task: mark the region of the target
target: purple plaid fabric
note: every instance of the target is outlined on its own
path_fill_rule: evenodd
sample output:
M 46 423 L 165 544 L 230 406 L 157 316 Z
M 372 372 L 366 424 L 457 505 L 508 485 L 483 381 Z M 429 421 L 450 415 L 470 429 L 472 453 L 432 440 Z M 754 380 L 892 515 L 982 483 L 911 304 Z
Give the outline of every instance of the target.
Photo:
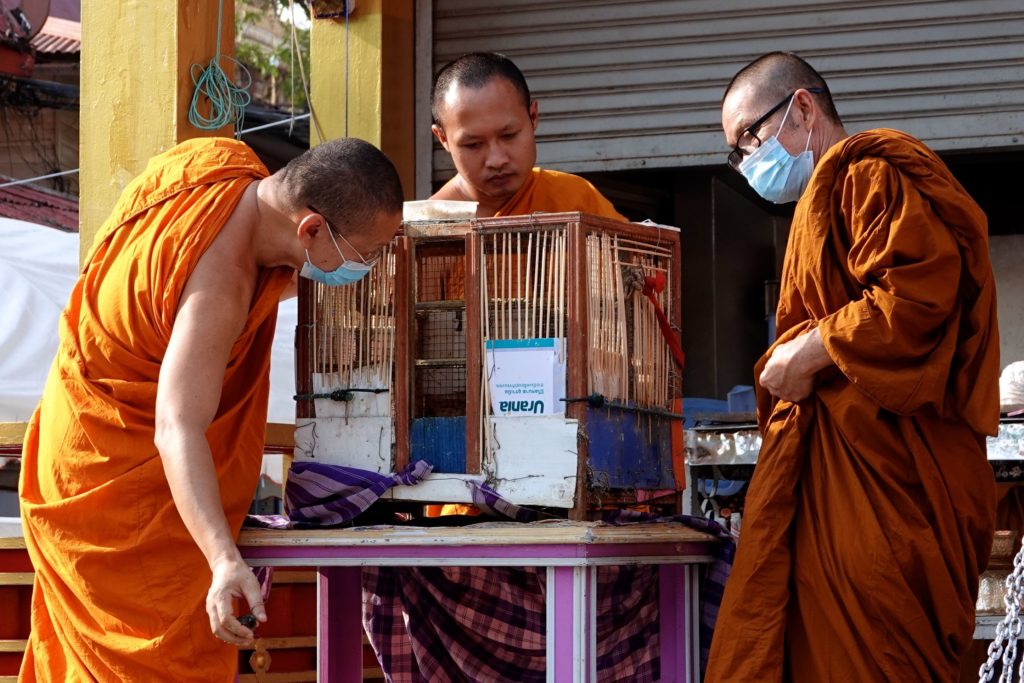
M 389 683 L 418 683 L 422 681 L 544 681 L 546 676 L 545 637 L 545 571 L 535 568 L 367 568 L 363 572 L 363 618 L 366 631 Z M 638 683 L 660 680 L 658 570 L 654 566 L 598 567 L 597 576 L 598 681 L 632 681 Z M 666 521 L 681 522 L 724 539 L 703 579 L 700 643 L 702 671 L 705 665 L 716 618 L 735 547 L 728 533 L 714 521 L 688 516 L 661 518 L 634 511 L 622 510 L 609 513 L 603 521 L 614 524 Z M 553 517 L 506 500 L 486 485 L 470 482 L 474 503 L 485 512 L 526 523 Z
M 285 492 L 285 507 L 287 515 L 296 528 L 334 526 L 350 522 L 384 494 L 391 486 L 416 484 L 432 470 L 432 465 L 421 460 L 410 464 L 397 474 L 384 475 L 351 467 L 344 467 L 312 462 L 296 462 L 290 469 Z
M 470 567 L 418 567 L 384 568 L 368 567 L 363 570 L 363 617 L 365 630 L 390 683 L 515 681 L 524 683 L 546 680 L 545 570 L 540 568 Z M 658 569 L 651 566 L 598 567 L 597 580 L 598 680 L 644 683 L 660 680 Z M 292 467 L 285 490 L 289 518 L 250 516 L 249 523 L 277 528 L 334 526 L 351 521 L 395 484 L 416 484 L 431 468 L 421 460 L 397 474 L 385 475 L 350 468 L 304 462 Z M 624 509 L 608 514 L 603 521 L 612 525 L 673 520 L 721 537 L 714 562 L 703 574 L 700 640 L 703 669 L 735 547 L 728 533 L 714 521 L 686 516 L 663 518 Z M 554 517 L 506 500 L 484 483 L 469 482 L 473 503 L 489 514 L 527 524 Z
M 376 502 L 387 490 L 396 485 L 415 485 L 431 472 L 433 466 L 425 461 L 420 460 L 410 464 L 399 473 L 383 474 L 351 467 L 304 461 L 293 464 L 289 471 L 285 491 L 285 507 L 287 518 L 273 515 L 248 515 L 245 525 L 267 528 L 317 528 L 339 526 L 350 522 Z
M 466 482 L 470 489 L 473 503 L 484 512 L 494 516 L 506 518 L 513 521 L 526 523 L 550 519 L 557 519 L 556 516 L 513 503 L 503 498 L 493 489 L 485 483 L 470 480 Z
M 408 683 L 461 681 L 487 683 L 507 682 L 540 683 L 546 680 L 546 655 L 545 570 L 541 568 L 469 567 L 413 568 L 368 568 L 363 569 L 363 624 L 389 683 Z M 651 683 L 659 680 L 658 572 L 655 566 L 597 568 L 597 602 L 598 680 L 603 681 L 629 681 Z
M 611 524 L 623 524 L 645 522 L 672 521 L 685 524 L 690 527 L 718 537 L 722 541 L 714 547 L 714 559 L 711 564 L 702 569 L 701 586 L 701 618 L 699 639 L 701 660 L 701 672 L 705 669 L 716 622 L 724 591 L 725 584 L 730 574 L 736 547 L 734 539 L 719 523 L 713 520 L 694 516 L 680 515 L 669 517 L 660 517 L 632 510 L 611 511 L 603 520 Z

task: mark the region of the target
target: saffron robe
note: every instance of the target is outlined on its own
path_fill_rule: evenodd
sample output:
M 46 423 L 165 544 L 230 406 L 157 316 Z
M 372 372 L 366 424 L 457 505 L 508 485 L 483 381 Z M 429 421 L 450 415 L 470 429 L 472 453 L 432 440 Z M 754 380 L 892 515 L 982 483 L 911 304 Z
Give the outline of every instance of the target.
M 628 220 L 617 212 L 611 202 L 604 197 L 589 181 L 576 175 L 538 168 L 534 168 L 519 190 L 496 212 L 495 216 L 505 216 L 524 215 L 536 212 L 544 212 L 548 213 L 578 211 L 625 222 Z
M 811 396 L 795 404 L 775 399 L 758 386 L 758 416 L 764 441 L 746 500 L 744 527 L 710 653 L 706 683 L 738 682 L 863 683 L 881 681 L 958 681 L 960 658 L 972 640 L 978 576 L 987 563 L 994 527 L 995 489 L 982 435 L 995 433 L 998 425 L 998 341 L 994 282 L 989 260 L 986 217 L 937 156 L 912 137 L 893 130 L 873 130 L 844 139 L 823 155 L 795 212 L 783 272 L 777 317 L 780 345 L 816 327 L 835 366 L 820 373 Z M 754 371 L 757 377 L 771 353 L 770 349 Z
M 20 491 L 26 545 L 35 569 L 30 638 L 21 671 L 23 681 L 232 681 L 237 670 L 238 649 L 213 637 L 204 604 L 212 573 L 176 510 L 154 441 L 157 380 L 182 292 L 199 259 L 215 239 L 250 184 L 268 173 L 249 147 L 229 139 L 206 139 L 188 141 L 151 160 L 145 172 L 129 184 L 98 235 L 60 321 L 60 344 L 41 401 L 30 422 L 24 445 Z M 261 465 L 269 387 L 269 362 L 279 296 L 291 279 L 292 269 L 278 268 L 261 272 L 245 326 L 230 352 L 219 409 L 207 432 L 229 525 L 236 534 L 250 505 Z

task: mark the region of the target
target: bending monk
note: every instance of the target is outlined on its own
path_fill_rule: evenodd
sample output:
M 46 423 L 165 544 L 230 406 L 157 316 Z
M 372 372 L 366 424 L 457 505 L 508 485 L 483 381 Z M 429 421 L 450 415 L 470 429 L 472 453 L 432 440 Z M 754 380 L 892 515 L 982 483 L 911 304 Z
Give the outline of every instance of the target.
M 259 622 L 267 621 L 258 583 L 236 549 L 235 540 L 254 493 L 261 465 L 268 398 L 270 354 L 278 302 L 295 271 L 332 285 L 357 280 L 369 270 L 374 254 L 391 240 L 401 221 L 402 192 L 396 170 L 381 152 L 359 139 L 333 140 L 303 154 L 272 176 L 248 147 L 232 139 L 191 139 L 152 159 L 144 173 L 129 184 L 96 238 L 60 323 L 60 348 L 25 439 L 20 492 L 25 538 L 35 571 L 30 638 L 21 671 L 21 681 L 234 681 L 239 647 L 253 644 L 253 633 L 233 615 L 233 600 L 241 599 Z
M 431 199 L 478 201 L 477 217 L 521 215 L 536 212 L 580 211 L 622 221 L 627 220 L 586 180 L 578 176 L 534 167 L 537 155 L 535 133 L 538 122 L 538 102 L 532 99 L 524 76 L 511 60 L 497 53 L 469 53 L 447 64 L 437 75 L 432 92 L 433 133 L 451 156 L 457 172 Z
M 755 368 L 763 446 L 747 498 L 743 535 L 718 620 L 706 678 L 707 683 L 938 681 L 958 681 L 960 657 L 972 640 L 978 575 L 986 566 L 994 529 L 994 479 L 986 458 L 984 435 L 996 433 L 998 422 L 998 338 L 993 275 L 989 261 L 986 217 L 933 151 L 907 134 L 882 128 L 847 137 L 825 82 L 815 70 L 793 54 L 771 53 L 751 63 L 735 76 L 724 95 L 722 119 L 731 164 L 763 198 L 778 203 L 797 201 L 785 260 L 777 315 L 779 338 Z

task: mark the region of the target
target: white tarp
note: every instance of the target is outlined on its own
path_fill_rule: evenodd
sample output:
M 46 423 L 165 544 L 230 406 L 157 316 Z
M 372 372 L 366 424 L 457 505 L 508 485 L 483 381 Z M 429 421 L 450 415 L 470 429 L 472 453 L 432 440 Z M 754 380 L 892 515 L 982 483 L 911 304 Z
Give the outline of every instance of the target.
M 0 217 L 0 422 L 26 422 L 39 399 L 53 358 L 57 350 L 59 316 L 76 282 L 79 268 L 79 238 L 77 233 L 65 233 L 46 226 Z M 294 424 L 294 333 L 297 320 L 296 298 L 281 303 L 271 362 L 271 393 L 268 422 Z
M 51 363 L 57 349 L 58 319 L 77 278 L 79 238 L 77 234 L 8 218 L 0 218 L 0 334 L 0 422 L 24 422 L 28 420 L 38 401 Z

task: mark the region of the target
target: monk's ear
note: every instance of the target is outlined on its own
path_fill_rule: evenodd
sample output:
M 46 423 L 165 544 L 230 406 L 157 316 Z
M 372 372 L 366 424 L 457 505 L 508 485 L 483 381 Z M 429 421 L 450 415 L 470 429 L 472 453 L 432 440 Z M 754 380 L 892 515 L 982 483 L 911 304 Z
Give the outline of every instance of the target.
M 431 129 L 433 134 L 437 139 L 440 143 L 444 149 L 450 153 L 447 138 L 444 129 L 440 125 L 436 124 L 432 124 Z
M 812 126 L 816 121 L 816 116 L 819 112 L 816 101 L 809 91 L 803 90 L 799 90 L 796 96 L 795 107 L 800 114 L 802 119 L 799 123 L 810 122 Z
M 318 235 L 321 229 L 326 227 L 323 217 L 311 212 L 303 216 L 299 221 L 296 227 L 296 235 L 303 247 L 307 249 L 312 245 L 313 241 Z
M 538 124 L 538 100 L 532 100 L 528 109 L 529 115 L 532 125 L 535 132 Z

